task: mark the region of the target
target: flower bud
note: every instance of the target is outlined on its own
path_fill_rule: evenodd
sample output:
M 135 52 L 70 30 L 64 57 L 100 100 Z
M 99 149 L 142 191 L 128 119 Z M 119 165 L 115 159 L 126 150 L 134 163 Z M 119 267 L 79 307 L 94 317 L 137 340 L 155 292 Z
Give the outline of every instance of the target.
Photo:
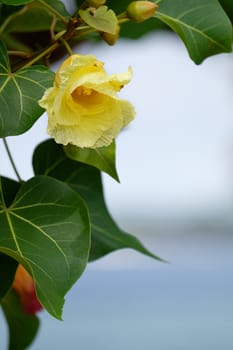
M 105 32 L 101 32 L 101 34 L 100 34 L 104 41 L 107 42 L 110 46 L 111 44 L 111 46 L 115 44 L 119 36 L 120 28 L 119 24 L 118 26 L 117 24 L 117 28 L 114 34 L 109 33 Z
M 89 6 L 97 8 L 105 4 L 106 0 L 88 0 L 88 2 Z
M 13 289 L 16 291 L 20 298 L 23 306 L 24 312 L 30 314 L 34 314 L 41 310 L 42 306 L 39 301 L 36 294 L 35 289 L 34 282 L 32 278 L 22 265 L 19 264 L 16 272 L 15 277 L 13 284 Z
M 156 11 L 158 7 L 155 3 L 148 1 L 134 1 L 130 3 L 126 11 L 129 18 L 131 20 L 134 22 L 142 22 L 152 17 Z

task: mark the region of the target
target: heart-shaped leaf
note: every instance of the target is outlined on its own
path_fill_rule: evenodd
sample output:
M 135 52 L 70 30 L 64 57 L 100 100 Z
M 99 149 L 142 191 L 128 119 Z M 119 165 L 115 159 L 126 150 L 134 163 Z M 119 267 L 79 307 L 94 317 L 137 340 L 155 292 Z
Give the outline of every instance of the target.
M 159 7 L 154 16 L 166 24 L 181 37 L 188 50 L 190 57 L 198 64 L 202 62 L 206 57 L 223 52 L 232 52 L 232 26 L 229 19 L 217 0 L 175 0 L 162 0 L 157 2 Z
M 14 73 L 11 72 L 7 51 L 3 43 L 0 40 L 0 122 L 0 137 L 3 137 L 21 134 L 30 128 L 41 115 L 45 111 L 39 106 L 38 101 L 42 96 L 46 88 L 50 87 L 52 85 L 54 78 L 54 73 L 44 66 L 34 66 L 22 69 Z
M 66 157 L 63 151 L 62 146 L 58 145 L 52 140 L 48 140 L 38 146 L 34 153 L 33 160 L 33 166 L 36 174 L 45 174 L 59 179 L 67 183 L 80 193 L 85 200 L 89 208 L 91 223 L 91 233 L 92 237 L 91 250 L 89 258 L 90 261 L 101 257 L 115 250 L 125 248 L 130 248 L 156 259 L 162 260 L 148 251 L 140 242 L 137 238 L 121 230 L 112 219 L 106 207 L 104 199 L 100 172 L 96 169 L 90 166 L 77 162 L 73 161 Z
M 96 30 L 112 34 L 115 34 L 118 24 L 118 20 L 113 10 L 107 8 L 107 6 L 101 6 L 98 8 L 89 8 L 86 10 L 80 10 L 79 12 L 80 16 L 83 20 L 86 23 L 91 27 L 95 28 Z
M 89 217 L 87 209 L 83 201 L 78 194 L 67 185 L 53 178 L 42 176 L 32 178 L 32 179 L 22 185 L 10 206 L 6 204 L 8 196 L 6 180 L 1 184 L 0 215 L 0 251 L 12 257 L 24 266 L 33 277 L 38 298 L 41 303 L 47 311 L 57 318 L 61 317 L 62 308 L 64 301 L 64 297 L 67 292 L 80 276 L 84 270 L 88 259 L 90 243 L 90 232 Z
M 86 148 L 80 148 L 76 146 L 70 144 L 64 147 L 65 152 L 68 157 L 72 159 L 86 164 L 91 165 L 102 171 L 103 171 L 112 177 L 119 182 L 118 174 L 117 173 L 115 163 L 115 140 L 110 145 L 106 147 L 102 147 L 94 149 Z
M 8 350 L 24 350 L 30 345 L 37 333 L 39 326 L 39 319 L 35 315 L 27 314 L 23 311 L 22 305 L 20 300 L 18 296 L 15 292 L 11 290 L 4 298 L 2 301 L 2 308 L 6 318 L 8 324 L 9 332 L 9 343 Z

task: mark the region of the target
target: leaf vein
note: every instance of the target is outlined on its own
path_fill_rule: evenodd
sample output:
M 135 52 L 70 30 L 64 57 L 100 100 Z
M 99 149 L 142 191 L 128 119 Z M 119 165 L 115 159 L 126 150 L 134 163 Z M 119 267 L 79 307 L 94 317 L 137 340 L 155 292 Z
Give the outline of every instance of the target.
M 41 227 L 21 216 L 16 214 L 17 213 L 12 212 L 11 214 L 18 218 L 20 220 L 25 222 L 33 227 L 40 232 L 49 240 L 54 244 L 57 249 L 62 255 L 64 259 L 67 266 L 68 271 L 70 271 L 70 267 L 69 262 L 65 254 L 62 249 L 52 237 L 48 235 L 45 231 L 41 229 Z
M 175 18 L 165 14 L 159 11 L 157 11 L 155 15 L 155 17 L 160 17 L 160 19 L 164 18 L 169 20 L 173 22 L 177 22 L 177 24 L 179 24 L 182 28 L 182 26 L 194 32 L 195 32 L 201 36 L 202 36 L 208 40 L 212 42 L 217 46 L 225 50 L 227 49 L 221 44 L 205 33 L 203 28 L 203 31 L 202 31 L 199 29 L 190 25 Z

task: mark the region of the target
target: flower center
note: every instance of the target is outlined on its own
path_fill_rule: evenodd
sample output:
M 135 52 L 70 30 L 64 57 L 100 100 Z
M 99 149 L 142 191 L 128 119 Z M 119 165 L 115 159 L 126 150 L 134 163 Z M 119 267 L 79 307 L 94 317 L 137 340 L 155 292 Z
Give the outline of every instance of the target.
M 73 101 L 77 103 L 87 107 L 91 105 L 100 103 L 100 97 L 101 95 L 96 91 L 90 88 L 88 88 L 84 86 L 79 86 L 73 91 L 71 95 L 72 95 Z

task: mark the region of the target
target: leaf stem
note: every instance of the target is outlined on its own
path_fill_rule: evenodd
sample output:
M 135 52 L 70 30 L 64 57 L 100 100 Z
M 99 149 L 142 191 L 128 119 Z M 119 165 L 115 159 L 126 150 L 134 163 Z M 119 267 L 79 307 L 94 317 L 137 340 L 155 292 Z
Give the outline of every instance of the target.
M 76 33 L 76 36 L 74 38 L 84 37 L 82 36 L 92 33 L 98 32 L 95 28 L 85 25 L 86 26 L 82 26 L 75 29 Z
M 10 151 L 9 147 L 7 143 L 6 138 L 3 138 L 3 142 L 8 156 L 11 164 L 16 175 L 16 176 L 21 183 L 23 181 L 19 174 L 18 170 L 17 169 L 14 161 Z
M 72 56 L 73 54 L 73 52 L 68 42 L 65 40 L 61 38 L 60 40 L 61 42 L 65 47 L 69 55 Z
M 119 20 L 128 18 L 127 19 L 129 20 L 128 16 L 126 11 L 122 12 L 121 14 L 117 15 L 117 19 Z
M 120 24 L 125 23 L 130 21 L 130 19 L 128 18 L 122 18 L 118 20 L 118 24 Z
M 53 7 L 43 0 L 39 0 L 37 1 L 41 4 L 51 12 L 62 21 L 67 25 L 68 24 L 68 20 L 63 16 Z

